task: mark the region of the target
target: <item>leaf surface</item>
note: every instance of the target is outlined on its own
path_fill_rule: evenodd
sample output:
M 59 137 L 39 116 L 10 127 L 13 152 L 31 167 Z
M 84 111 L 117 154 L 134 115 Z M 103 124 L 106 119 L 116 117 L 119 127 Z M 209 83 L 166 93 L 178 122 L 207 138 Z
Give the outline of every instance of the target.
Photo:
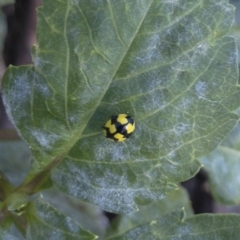
M 236 123 L 237 117 L 233 112 L 239 105 L 240 97 L 237 81 L 237 58 L 235 42 L 231 37 L 223 37 L 233 23 L 233 7 L 228 4 L 226 0 L 214 1 L 204 0 L 176 1 L 138 0 L 120 1 L 116 0 L 86 1 L 75 0 L 50 2 L 45 0 L 38 12 L 37 44 L 33 50 L 34 66 L 10 67 L 5 75 L 3 86 L 4 101 L 8 112 L 23 138 L 27 141 L 34 153 L 34 160 L 28 180 L 46 168 L 51 168 L 51 177 L 54 185 L 69 195 L 91 202 L 109 211 L 126 213 L 136 210 L 138 206 L 163 198 L 166 193 L 177 188 L 176 183 L 188 179 L 198 171 L 200 164 L 196 159 L 213 150 Z M 120 145 L 109 141 L 102 135 L 102 127 L 111 115 L 128 112 L 136 120 L 136 129 L 134 135 L 128 140 Z
M 51 189 L 43 191 L 43 199 L 51 205 L 62 213 L 71 218 L 83 228 L 98 236 L 100 240 L 105 233 L 108 224 L 108 220 L 103 211 L 96 206 L 82 201 L 77 199 L 72 198 L 54 188 L 55 189 Z
M 28 172 L 30 167 L 31 153 L 31 152 L 27 145 L 22 141 L 0 141 L 0 169 L 5 175 L 13 185 L 18 186 L 23 182 Z
M 238 186 L 240 185 L 239 170 L 240 172 L 240 125 L 238 124 L 231 133 L 221 144 L 221 145 L 208 155 L 202 158 L 201 157 L 201 161 L 207 171 L 209 175 L 210 185 L 211 190 L 215 198 L 219 203 L 226 204 L 240 204 L 240 190 Z
M 28 213 L 29 217 L 28 218 L 29 221 L 27 229 L 26 239 L 37 239 L 35 240 L 42 239 L 48 239 L 57 240 L 61 239 L 78 240 L 92 240 L 98 238 L 87 231 L 82 229 L 80 225 L 70 218 L 62 214 L 44 200 L 41 198 L 37 198 L 31 205 L 32 211 Z
M 15 240 L 19 240 L 19 238 L 14 235 L 11 230 L 12 221 L 10 220 L 8 220 L 3 223 L 1 223 L 0 234 L 0 238 L 3 240 L 10 240 L 8 239 Z
M 130 240 L 134 239 L 139 240 L 151 239 L 168 240 L 203 240 L 222 239 L 227 240 L 238 239 L 240 232 L 240 227 L 239 223 L 240 217 L 239 215 L 229 214 L 222 215 L 218 214 L 206 214 L 196 215 L 192 217 L 185 219 L 183 217 L 183 211 L 175 211 L 165 215 L 158 219 L 149 222 L 129 231 L 122 235 L 108 238 L 106 239 L 117 240 Z
M 186 211 L 186 216 L 191 216 L 193 213 L 187 192 L 184 188 L 181 187 L 177 190 L 172 192 L 165 197 L 161 200 L 145 206 L 140 206 L 139 211 L 126 215 L 120 215 L 115 219 L 111 223 L 106 235 L 106 238 L 110 238 L 114 236 L 118 236 L 123 234 L 130 230 L 147 223 L 152 221 L 152 219 L 156 219 L 164 216 L 164 214 L 168 213 L 174 210 L 178 210 L 182 208 Z

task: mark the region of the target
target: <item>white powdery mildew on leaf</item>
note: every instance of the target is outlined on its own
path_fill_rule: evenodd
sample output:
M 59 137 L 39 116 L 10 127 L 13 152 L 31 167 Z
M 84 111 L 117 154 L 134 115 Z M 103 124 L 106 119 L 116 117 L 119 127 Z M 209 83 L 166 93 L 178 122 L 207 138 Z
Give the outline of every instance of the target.
M 189 96 L 186 96 L 183 98 L 179 101 L 178 101 L 176 106 L 177 108 L 186 112 L 188 112 L 193 106 L 195 102 L 195 99 L 194 98 Z
M 153 168 L 148 170 L 147 172 L 147 169 L 144 173 L 144 177 L 147 177 L 149 180 L 150 182 L 152 178 L 153 179 L 158 179 L 159 177 L 159 172 L 162 167 L 163 164 L 160 163 L 160 164 L 155 165 Z M 163 194 L 159 194 L 158 197 L 158 199 L 161 199 L 166 196 Z
M 229 65 L 234 64 L 232 63 L 236 64 L 236 59 L 238 59 L 238 52 L 236 51 L 237 52 L 232 52 L 229 57 L 227 62 L 228 62 Z
M 80 125 L 79 124 L 79 120 L 83 118 L 84 113 L 82 112 L 76 111 L 77 110 L 73 111 L 69 111 L 68 115 L 68 119 L 71 124 L 71 125 L 76 126 Z
M 207 84 L 206 82 L 198 81 L 196 85 L 195 84 L 195 89 L 196 93 L 199 98 L 204 98 L 206 95 L 208 88 Z
M 63 236 L 61 232 L 55 229 L 50 228 L 52 229 L 51 230 L 47 227 L 43 228 L 42 226 L 40 233 L 36 235 L 44 239 L 60 240 L 64 240 Z M 27 239 L 34 239 L 36 237 L 34 233 L 34 237 L 30 232 L 28 233 L 27 234 Z M 37 226 L 36 228 L 38 228 Z
M 140 152 L 141 148 L 141 144 L 135 144 L 135 140 L 138 138 L 139 138 L 140 135 L 135 133 L 133 133 L 133 135 L 129 137 L 127 144 L 129 150 L 130 148 L 131 152 L 130 151 L 129 155 L 132 153 L 136 155 Z M 138 160 L 146 160 L 146 158 L 141 155 L 139 155 L 138 158 Z M 137 131 L 140 131 L 140 127 L 139 129 L 140 126 L 137 126 Z M 123 152 L 126 153 L 126 151 Z M 131 160 L 130 156 L 129 157 Z
M 80 232 L 80 227 L 75 223 L 73 221 L 70 217 L 66 217 L 65 219 L 65 223 L 64 226 L 65 224 L 67 228 L 71 234 L 74 233 L 76 234 Z
M 113 189 L 102 190 L 98 192 L 100 193 L 95 194 L 91 200 L 94 203 L 98 203 L 106 209 L 112 212 L 120 212 L 127 213 L 138 210 L 137 209 L 135 205 L 133 198 L 132 189 L 128 191 L 121 191 Z
M 170 15 L 174 13 L 174 8 L 179 6 L 179 0 L 164 0 L 163 3 L 163 12 L 167 13 L 166 14 L 166 15 Z
M 79 119 L 81 119 L 81 116 L 80 116 L 75 113 L 71 114 L 70 112 L 68 115 L 68 119 L 70 123 L 74 125 L 74 124 L 78 124 Z
M 189 235 L 189 233 L 191 233 L 195 232 L 195 228 L 194 230 L 193 227 L 189 224 L 184 224 L 186 225 L 181 225 L 175 230 L 177 230 L 175 234 L 173 235 L 180 237 L 190 236 Z M 169 235 L 171 236 L 171 232 Z M 166 235 L 168 236 L 167 233 Z
M 52 208 L 47 202 L 43 202 L 43 200 L 37 199 L 35 203 L 35 209 L 37 213 L 37 217 L 38 215 L 40 219 L 47 223 L 51 222 L 52 225 L 56 225 L 58 222 L 58 220 L 53 216 L 55 215 Z
M 174 159 L 175 159 L 176 155 L 176 151 L 174 150 L 170 152 L 167 154 L 167 159 L 171 160 Z M 179 164 L 177 162 L 173 164 Z
M 170 149 L 176 149 L 181 146 L 183 146 L 184 142 L 183 141 L 180 137 L 175 134 L 173 134 L 172 137 L 172 141 L 170 142 L 168 142 L 168 144 L 170 147 Z
M 14 94 L 8 93 L 8 90 L 2 90 L 4 91 L 2 92 L 7 91 L 3 96 L 3 100 L 5 103 L 7 114 L 13 123 L 19 121 L 21 121 L 28 116 L 26 111 L 19 111 L 19 107 L 20 108 L 26 104 L 29 104 L 31 90 L 32 87 L 27 80 L 25 75 L 20 77 L 16 77 L 13 82 L 13 86 L 12 87 L 11 92 L 14 92 Z M 8 101 L 8 94 L 11 94 L 11 99 L 10 101 L 14 103 L 13 106 L 9 107 L 11 105 L 7 103 Z
M 162 97 L 159 93 L 158 95 L 156 94 L 152 94 L 150 95 L 149 93 L 148 97 L 148 101 L 144 102 L 143 102 L 142 106 L 143 110 L 145 113 L 146 114 L 153 112 L 158 110 L 159 112 L 159 109 L 164 108 L 165 104 L 166 106 L 166 101 L 163 101 Z
M 52 92 L 49 86 L 42 82 L 38 82 L 36 78 L 35 81 L 35 92 L 45 99 L 47 99 L 51 97 L 52 96 Z
M 99 165 L 95 170 L 91 171 L 92 167 L 93 166 L 89 163 L 86 168 L 82 165 L 80 169 L 74 160 L 69 159 L 65 164 L 64 170 L 57 171 L 52 173 L 52 178 L 58 187 L 59 186 L 67 186 L 67 192 L 71 195 L 82 199 L 87 200 L 93 203 L 98 203 L 106 209 L 116 212 L 122 211 L 126 213 L 137 209 L 134 203 L 134 198 L 141 196 L 141 198 L 145 198 L 158 199 L 163 197 L 163 195 L 149 189 L 142 188 L 134 179 L 134 181 L 131 188 L 129 188 L 129 173 L 127 173 L 128 169 L 121 167 L 117 165 L 109 166 L 107 170 L 106 165 Z M 111 182 L 111 187 L 109 187 L 109 182 Z M 65 171 L 70 173 L 66 175 Z M 95 175 L 97 171 L 98 175 Z M 66 180 L 68 184 L 66 185 Z
M 44 66 L 49 64 L 52 65 L 52 63 L 45 60 L 43 60 L 43 58 L 39 56 L 35 56 L 37 57 L 33 57 L 35 58 L 33 59 L 35 67 L 39 69 L 42 69 Z
M 189 70 L 184 70 L 187 69 L 187 65 L 189 65 L 189 63 L 183 59 L 180 59 L 178 60 L 172 64 L 171 68 L 174 73 L 175 73 L 171 80 L 172 82 L 168 85 L 170 85 L 169 89 L 171 88 L 176 81 L 177 78 L 182 74 L 187 72 Z
M 73 196 L 80 197 L 83 199 L 88 199 L 90 202 L 97 203 L 107 208 L 112 205 L 112 211 L 120 211 L 121 207 L 124 206 L 128 209 L 129 207 L 132 210 L 134 202 L 133 203 L 132 188 L 129 192 L 128 189 L 123 189 L 121 190 L 113 187 L 110 189 L 104 178 L 100 178 L 94 179 L 94 182 L 91 180 L 95 177 L 90 174 L 85 172 L 87 171 L 83 169 L 82 171 L 73 171 L 74 179 L 69 178 L 68 190 L 69 194 Z M 121 181 L 119 182 L 124 183 L 119 178 L 115 177 L 115 183 Z M 112 177 L 109 181 L 114 183 L 114 179 Z M 53 180 L 58 175 L 53 175 Z M 65 184 L 65 182 L 58 182 L 61 184 Z M 72 180 L 74 184 L 70 184 Z M 61 177 L 59 181 L 62 181 Z M 96 185 L 91 185 L 95 183 Z
M 29 97 L 31 93 L 32 87 L 29 83 L 26 75 L 22 75 L 24 76 L 19 77 L 21 76 L 16 77 L 16 78 L 13 82 L 12 90 L 14 91 L 14 96 L 12 96 L 14 102 L 19 103 L 17 102 L 24 104 L 24 103 L 29 101 Z
M 161 44 L 161 38 L 159 34 L 159 33 L 152 35 L 147 43 L 147 48 L 145 49 L 146 53 L 144 57 L 145 58 L 139 58 L 137 59 L 139 63 L 142 62 L 140 65 L 145 65 L 143 64 L 148 63 L 155 60 L 159 60 L 162 59 L 162 55 L 160 51 L 159 53 L 158 47 L 159 48 Z M 158 54 L 155 53 L 158 52 Z
M 121 189 L 127 189 L 128 187 L 128 182 L 126 176 L 122 175 L 119 179 L 119 175 L 117 175 L 110 169 L 106 169 L 105 166 L 99 167 L 98 171 L 101 173 L 101 176 L 96 176 L 94 172 L 89 172 L 89 169 L 84 167 L 80 169 L 75 167 L 75 165 L 72 161 L 68 161 L 67 165 L 70 170 L 74 173 L 74 176 L 78 176 L 76 178 L 77 181 L 85 183 L 89 185 L 94 181 L 97 185 L 94 187 L 99 188 L 107 189 L 109 188 L 108 181 L 112 182 L 111 183 L 114 191 L 114 186 L 118 186 L 120 182 Z M 107 178 L 108 180 L 107 182 L 106 180 Z
M 107 159 L 111 156 L 112 161 L 126 161 L 126 155 L 122 153 L 124 153 L 124 145 L 120 145 L 117 143 L 114 145 L 110 140 L 106 140 L 109 141 L 109 144 L 107 144 L 106 148 L 101 145 L 103 144 L 97 144 L 94 150 L 94 154 L 96 161 L 101 161 Z M 111 147 L 111 151 L 109 151 L 109 146 L 112 145 Z
M 138 239 L 138 237 L 142 235 L 144 231 L 145 226 L 141 227 L 139 227 L 130 231 L 130 232 L 126 234 L 126 239 Z
M 174 126 L 174 129 L 177 135 L 180 136 L 185 134 L 191 131 L 192 127 L 192 126 L 186 123 L 182 122 L 179 123 Z
M 177 5 L 179 4 L 179 0 L 164 0 L 163 2 L 166 4 Z
M 174 175 L 172 176 L 177 175 L 178 171 L 179 171 L 177 167 L 176 169 L 176 165 L 179 165 L 179 163 L 171 161 L 172 165 L 171 163 L 168 168 L 168 173 Z
M 48 239 L 59 240 L 64 239 L 61 231 L 57 230 L 55 226 L 54 227 L 54 222 L 51 222 L 47 221 L 40 217 L 41 219 L 39 223 L 33 224 L 35 223 L 29 224 L 26 235 L 27 239 L 33 239 L 37 237 L 41 237 L 44 239 Z M 55 219 L 57 218 L 53 217 L 50 219 L 55 220 L 55 223 L 59 222 Z M 37 229 L 39 231 L 38 234 L 36 236 L 36 231 Z M 46 213 L 46 211 L 43 215 L 42 213 L 42 216 L 43 218 Z M 41 221 L 43 221 L 44 224 L 43 225 Z M 40 212 L 41 211 L 38 211 L 38 215 Z M 39 230 L 39 229 L 41 230 L 40 232 Z
M 65 215 L 60 213 L 51 206 L 50 204 L 39 199 L 38 198 L 35 202 L 35 207 L 37 214 L 37 218 L 40 218 L 39 221 L 40 226 L 41 230 L 41 236 L 43 236 L 47 239 L 65 239 L 66 236 L 73 236 L 75 233 L 76 235 L 81 234 L 82 230 L 79 225 L 74 222 L 70 217 L 65 216 Z M 28 232 L 28 233 L 30 237 L 31 231 Z M 34 228 L 34 225 L 30 227 Z M 45 224 L 40 224 L 43 222 Z
M 164 133 L 157 133 L 159 134 L 155 134 L 157 135 L 153 138 L 156 139 L 157 142 L 162 143 L 160 142 L 164 141 L 165 136 Z M 151 147 L 155 148 L 154 146 Z M 150 147 L 152 146 L 148 146 Z
M 198 70 L 196 71 L 200 72 L 204 71 L 206 67 L 203 63 L 205 60 L 209 61 L 209 58 L 212 54 L 208 52 L 211 51 L 211 48 L 207 42 L 203 42 L 196 46 L 196 48 L 192 51 L 191 52 L 190 61 L 191 59 L 191 67 L 192 71 Z
M 139 135 L 140 129 L 141 128 L 139 124 L 138 123 L 137 128 L 138 130 L 134 132 L 132 136 L 127 140 L 126 141 L 128 142 L 118 143 L 110 140 L 104 137 L 105 136 L 101 133 L 92 139 L 84 138 L 82 140 L 80 146 L 79 144 L 79 149 L 85 149 L 85 152 L 89 150 L 94 143 L 94 147 L 95 145 L 94 151 L 92 151 L 90 155 L 85 155 L 83 151 L 74 157 L 81 159 L 81 158 L 86 159 L 90 161 L 93 159 L 97 162 L 109 162 L 110 160 L 114 162 L 121 162 L 132 161 L 131 154 L 138 154 L 142 146 L 138 144 L 134 144 L 137 142 L 135 142 Z
M 42 61 L 42 58 L 40 56 L 36 56 L 35 58 L 34 56 L 33 62 L 34 60 L 34 64 L 36 68 L 42 69 L 43 64 L 44 65 Z
M 209 43 L 205 42 L 203 42 L 198 45 L 197 46 L 197 47 L 194 52 L 194 56 L 200 57 L 198 55 L 206 56 L 208 53 L 209 47 Z
M 75 32 L 76 31 L 70 31 L 70 35 L 74 36 L 73 37 L 74 40 L 76 37 L 76 41 L 79 37 Z M 75 55 L 76 54 L 78 57 L 79 47 L 79 46 L 75 46 L 77 47 L 74 47 L 73 51 Z M 83 67 L 82 63 L 80 63 L 82 62 L 78 63 L 79 68 Z
M 96 179 L 96 182 L 98 182 L 100 187 L 106 189 L 110 186 L 109 185 L 105 179 L 106 179 L 109 179 L 113 187 L 114 192 L 115 191 L 114 186 L 121 186 L 121 190 L 119 191 L 127 191 L 128 189 L 128 183 L 127 179 L 124 175 L 120 176 L 121 177 L 115 175 L 115 174 L 111 169 L 107 169 L 104 173 L 104 179 L 100 177 Z
M 215 2 L 215 5 L 220 7 L 220 8 L 224 9 L 224 11 L 228 12 L 232 12 L 232 9 L 227 5 L 226 4 L 224 1 L 218 1 L 220 2 Z
M 38 74 L 44 74 L 44 77 L 50 77 L 57 80 L 56 77 L 56 73 L 60 70 L 58 65 L 51 61 L 47 61 L 46 58 L 42 58 L 44 57 L 37 55 L 39 56 L 34 57 L 33 62 L 34 60 L 35 67 L 37 72 L 35 73 Z M 42 73 L 42 69 L 46 68 L 46 66 L 52 66 L 48 68 L 48 72 L 47 73 L 43 72 Z
M 47 132 L 42 129 L 33 129 L 35 130 L 31 130 L 31 134 L 34 138 L 39 144 L 41 147 L 47 150 L 51 149 L 57 141 L 61 139 L 61 136 L 59 136 L 55 134 Z

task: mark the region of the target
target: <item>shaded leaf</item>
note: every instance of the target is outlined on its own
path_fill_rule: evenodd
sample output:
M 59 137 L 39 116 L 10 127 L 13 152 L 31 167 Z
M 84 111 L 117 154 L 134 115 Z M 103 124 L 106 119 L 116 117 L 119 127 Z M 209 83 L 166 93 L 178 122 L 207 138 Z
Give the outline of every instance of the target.
M 201 166 L 196 159 L 213 150 L 236 123 L 237 117 L 232 111 L 239 106 L 240 95 L 236 86 L 238 74 L 235 41 L 229 37 L 223 37 L 232 25 L 234 8 L 224 0 L 173 1 L 141 0 L 137 2 L 133 0 L 125 1 L 110 0 L 92 1 L 45 1 L 43 8 L 39 8 L 39 23 L 37 33 L 38 42 L 33 51 L 34 66 L 10 67 L 4 77 L 3 88 L 4 101 L 8 112 L 23 138 L 28 142 L 35 154 L 31 174 L 27 177 L 29 181 L 44 168 L 52 168 L 51 177 L 56 187 L 71 195 L 96 204 L 109 211 L 126 213 L 136 210 L 138 206 L 163 198 L 166 193 L 177 188 L 176 182 L 183 181 L 194 175 Z M 102 126 L 111 115 L 130 112 L 136 122 L 136 130 L 134 135 L 122 144 L 116 144 L 105 139 L 102 133 Z
M 17 236 L 17 240 L 25 240 L 25 238 L 22 234 L 17 228 L 14 224 L 11 226 L 11 232 L 16 238 Z M 11 239 L 10 237 L 11 240 L 13 239 L 14 240 L 14 238 Z
M 175 211 L 165 215 L 158 219 L 151 221 L 131 230 L 124 234 L 117 236 L 108 238 L 106 239 L 123 240 L 130 240 L 134 239 L 141 240 L 151 239 L 168 240 L 203 240 L 222 239 L 227 240 L 238 239 L 240 232 L 240 215 L 228 214 L 224 215 L 216 214 L 206 214 L 198 215 L 185 219 L 183 218 L 184 214 L 183 211 Z
M 207 171 L 209 175 L 210 185 L 211 190 L 214 197 L 219 203 L 226 204 L 240 204 L 240 190 L 238 186 L 240 185 L 240 180 L 239 176 L 240 168 L 240 124 L 238 124 L 231 133 L 216 150 L 201 159 L 201 161 Z
M 38 198 L 32 203 L 31 208 L 32 212 L 28 211 L 28 219 L 29 221 L 27 229 L 27 234 L 26 238 L 30 240 L 31 239 L 51 239 L 55 240 L 60 239 L 70 239 L 68 240 L 77 239 L 81 240 L 90 239 L 96 239 L 97 237 L 83 229 L 82 229 L 80 225 L 72 219 L 60 213 L 54 208 L 49 204 L 42 199 Z
M 169 194 L 163 199 L 157 202 L 153 203 L 149 205 L 140 207 L 139 211 L 126 215 L 118 216 L 112 223 L 109 228 L 107 232 L 108 237 L 118 236 L 128 231 L 141 225 L 149 222 L 153 219 L 157 219 L 169 212 L 183 208 L 187 212 L 187 216 L 191 216 L 193 213 L 188 196 L 187 192 L 184 188 L 180 187 L 179 190 L 174 191 Z
M 49 189 L 49 190 L 42 191 L 44 200 L 46 201 L 58 210 L 64 214 L 68 216 L 78 223 L 85 229 L 87 229 L 96 235 L 101 239 L 101 237 L 105 232 L 106 228 L 108 224 L 108 220 L 107 218 L 102 211 L 97 207 L 91 204 L 83 202 L 77 199 L 72 198 L 66 195 L 55 189 Z
M 21 184 L 24 180 L 30 167 L 31 153 L 31 152 L 28 146 L 22 141 L 3 141 L 5 142 L 0 142 L 0 169 L 5 175 L 13 185 L 17 186 Z
M 3 240 L 20 240 L 21 238 L 15 234 L 14 233 L 12 230 L 12 222 L 9 220 L 8 220 L 3 223 L 1 223 L 0 232 L 0 239 Z

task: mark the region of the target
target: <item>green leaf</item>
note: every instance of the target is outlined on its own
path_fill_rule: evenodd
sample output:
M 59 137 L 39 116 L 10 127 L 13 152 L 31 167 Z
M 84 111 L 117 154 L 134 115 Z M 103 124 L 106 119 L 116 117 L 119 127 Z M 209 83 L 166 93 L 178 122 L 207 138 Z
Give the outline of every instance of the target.
M 28 218 L 29 222 L 28 224 L 26 238 L 30 240 L 31 239 L 37 239 L 35 240 L 42 239 L 70 239 L 68 240 L 76 239 L 83 240 L 94 239 L 98 238 L 96 236 L 82 229 L 80 225 L 70 218 L 60 213 L 54 208 L 49 204 L 41 198 L 37 198 L 31 205 L 31 211 L 28 212 Z
M 55 208 L 64 214 L 68 216 L 81 225 L 81 227 L 88 230 L 96 235 L 101 239 L 101 238 L 105 233 L 106 228 L 108 223 L 108 219 L 107 218 L 101 209 L 93 205 L 68 196 L 64 194 L 56 189 L 50 189 L 42 192 L 44 201 L 46 201 Z
M 4 142 L 0 142 L 0 169 L 5 175 L 13 185 L 18 186 L 23 182 L 30 168 L 31 152 L 28 146 L 22 141 L 2 141 Z
M 107 238 L 105 239 L 118 240 L 130 240 L 134 239 L 141 240 L 151 239 L 168 240 L 205 240 L 222 239 L 227 240 L 238 239 L 240 234 L 240 215 L 228 214 L 223 215 L 217 214 L 206 214 L 198 215 L 185 219 L 183 217 L 185 212 L 181 211 L 175 211 L 165 215 L 158 219 L 150 221 L 127 232 L 118 236 Z
M 15 215 L 20 216 L 24 213 L 25 213 L 25 209 L 29 201 L 29 199 L 27 195 L 16 192 L 9 196 L 6 202 L 7 202 L 7 207 L 8 211 Z
M 19 238 L 12 232 L 11 225 L 12 224 L 11 221 L 6 221 L 3 223 L 1 223 L 0 232 L 0 239 L 3 240 L 10 240 L 8 239 L 15 240 L 20 240 L 20 238 Z
M 227 137 L 219 147 L 208 155 L 201 159 L 201 161 L 207 171 L 209 175 L 210 185 L 211 190 L 214 197 L 219 203 L 226 204 L 240 204 L 240 189 L 236 186 L 239 186 L 240 182 L 239 176 L 240 166 L 240 123 L 234 129 L 231 134 Z
M 68 194 L 96 204 L 109 211 L 126 213 L 136 210 L 139 205 L 162 199 L 167 192 L 177 188 L 176 183 L 188 179 L 198 171 L 200 164 L 197 159 L 212 151 L 233 127 L 236 123 L 238 117 L 232 111 L 239 106 L 240 98 L 238 85 L 237 58 L 235 41 L 230 37 L 223 37 L 232 25 L 234 9 L 226 0 L 215 1 L 211 0 L 172 1 L 144 0 L 112 1 L 108 0 L 94 1 L 71 0 L 67 1 L 45 1 L 38 12 L 37 44 L 33 51 L 34 66 L 10 67 L 4 76 L 3 87 L 4 101 L 8 112 L 23 138 L 27 141 L 34 153 L 34 159 L 31 172 L 26 181 L 29 181 L 44 169 L 51 170 L 52 180 L 56 187 Z M 112 143 L 103 137 L 102 125 L 113 115 L 128 112 L 136 121 L 135 135 L 121 144 Z
M 187 212 L 187 216 L 191 216 L 193 213 L 188 196 L 187 192 L 184 188 L 180 187 L 179 189 L 170 193 L 166 197 L 159 201 L 146 206 L 140 207 L 139 211 L 132 213 L 128 215 L 120 215 L 113 221 L 108 230 L 106 235 L 110 238 L 110 237 L 122 235 L 124 233 L 130 230 L 148 222 L 151 222 L 152 219 L 156 219 L 171 211 L 176 210 L 183 208 Z

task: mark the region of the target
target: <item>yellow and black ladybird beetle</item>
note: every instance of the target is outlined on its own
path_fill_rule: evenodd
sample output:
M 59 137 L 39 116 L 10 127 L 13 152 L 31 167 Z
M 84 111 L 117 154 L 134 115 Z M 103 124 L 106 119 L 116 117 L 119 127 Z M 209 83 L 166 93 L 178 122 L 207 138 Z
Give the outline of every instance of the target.
M 121 142 L 125 140 L 134 132 L 135 128 L 135 123 L 132 117 L 127 115 L 128 114 L 119 114 L 115 116 L 113 116 L 110 118 L 103 127 L 104 130 L 103 130 L 105 137 L 115 141 L 116 142 Z

